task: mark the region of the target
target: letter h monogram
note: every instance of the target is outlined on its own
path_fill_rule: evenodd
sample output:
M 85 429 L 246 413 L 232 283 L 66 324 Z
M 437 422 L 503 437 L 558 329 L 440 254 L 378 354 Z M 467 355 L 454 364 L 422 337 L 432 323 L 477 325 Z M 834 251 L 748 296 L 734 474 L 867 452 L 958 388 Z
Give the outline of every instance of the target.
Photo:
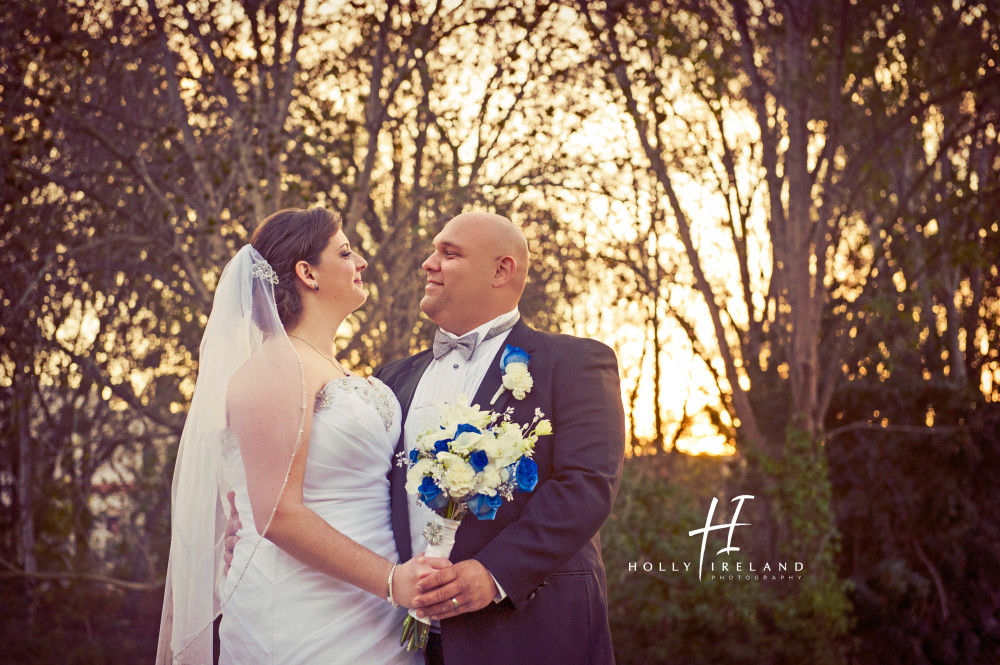
M 699 566 L 699 581 L 701 578 L 704 555 L 709 531 L 721 529 L 729 529 L 729 533 L 727 539 L 727 546 L 716 553 L 719 554 L 739 551 L 740 548 L 731 545 L 734 530 L 738 526 L 746 526 L 750 523 L 738 523 L 738 516 L 745 499 L 754 499 L 753 495 L 740 495 L 731 500 L 739 502 L 734 512 L 732 523 L 726 524 L 712 525 L 712 519 L 718 502 L 717 498 L 713 497 L 704 528 L 690 531 L 688 536 L 693 536 L 700 533 L 702 537 L 701 552 Z

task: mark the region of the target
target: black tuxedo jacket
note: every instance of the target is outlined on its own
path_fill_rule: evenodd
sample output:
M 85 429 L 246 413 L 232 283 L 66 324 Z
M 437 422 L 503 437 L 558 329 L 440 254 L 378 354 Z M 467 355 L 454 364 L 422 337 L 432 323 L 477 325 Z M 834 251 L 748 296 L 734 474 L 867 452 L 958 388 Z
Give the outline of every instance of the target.
M 616 356 L 610 348 L 593 340 L 536 331 L 519 320 L 504 343 L 522 348 L 530 354 L 529 371 L 535 385 L 522 401 L 506 390 L 492 407 L 488 403 L 501 384 L 500 350 L 472 402 L 499 412 L 513 406 L 513 422 L 530 422 L 537 407 L 552 423 L 553 435 L 539 438 L 533 457 L 538 466 L 539 481 L 533 493 L 515 493 L 513 502 L 504 502 L 493 521 L 466 515 L 457 532 L 451 560 L 456 562 L 472 558 L 481 562 L 509 595 L 504 601 L 442 621 L 442 644 L 446 664 L 548 665 L 605 664 L 614 662 L 607 616 L 606 578 L 601 557 L 598 531 L 609 514 L 618 489 L 624 457 L 624 418 Z M 406 417 L 418 380 L 433 358 L 429 350 L 385 365 L 376 375 L 396 393 Z M 391 474 L 392 522 L 401 561 L 411 556 L 404 468 L 394 466 Z M 402 451 L 402 435 L 396 451 Z

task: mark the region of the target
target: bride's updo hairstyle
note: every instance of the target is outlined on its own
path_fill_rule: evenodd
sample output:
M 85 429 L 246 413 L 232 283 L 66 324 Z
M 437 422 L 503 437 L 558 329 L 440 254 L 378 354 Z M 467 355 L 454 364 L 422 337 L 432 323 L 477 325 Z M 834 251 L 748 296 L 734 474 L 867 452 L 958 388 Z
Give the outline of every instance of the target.
M 317 207 L 307 209 L 291 208 L 280 210 L 264 219 L 251 236 L 250 243 L 272 267 L 278 277 L 278 282 L 274 287 L 275 302 L 280 320 L 286 329 L 294 328 L 301 316 L 302 302 L 299 292 L 300 282 L 295 273 L 295 266 L 300 260 L 316 265 L 331 239 L 342 228 L 342 220 L 339 214 Z

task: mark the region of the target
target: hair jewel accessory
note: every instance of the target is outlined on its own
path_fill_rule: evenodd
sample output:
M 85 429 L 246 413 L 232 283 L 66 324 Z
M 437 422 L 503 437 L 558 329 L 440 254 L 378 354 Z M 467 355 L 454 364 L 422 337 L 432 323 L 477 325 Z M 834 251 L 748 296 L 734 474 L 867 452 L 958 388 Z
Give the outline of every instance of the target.
M 251 271 L 252 276 L 259 278 L 272 284 L 272 285 L 276 285 L 280 282 L 278 276 L 269 263 L 263 261 L 256 264 Z

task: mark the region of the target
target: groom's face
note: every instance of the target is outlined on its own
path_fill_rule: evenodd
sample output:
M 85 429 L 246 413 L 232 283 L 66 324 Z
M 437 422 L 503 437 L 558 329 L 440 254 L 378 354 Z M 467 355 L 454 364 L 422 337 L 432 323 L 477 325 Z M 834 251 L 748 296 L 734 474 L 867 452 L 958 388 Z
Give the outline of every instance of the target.
M 433 240 L 433 252 L 422 265 L 427 274 L 425 292 L 419 307 L 431 320 L 442 328 L 458 335 L 462 335 L 489 320 L 491 291 L 496 260 L 489 246 L 489 233 L 481 227 L 477 230 L 474 216 L 460 215 L 449 222 Z

